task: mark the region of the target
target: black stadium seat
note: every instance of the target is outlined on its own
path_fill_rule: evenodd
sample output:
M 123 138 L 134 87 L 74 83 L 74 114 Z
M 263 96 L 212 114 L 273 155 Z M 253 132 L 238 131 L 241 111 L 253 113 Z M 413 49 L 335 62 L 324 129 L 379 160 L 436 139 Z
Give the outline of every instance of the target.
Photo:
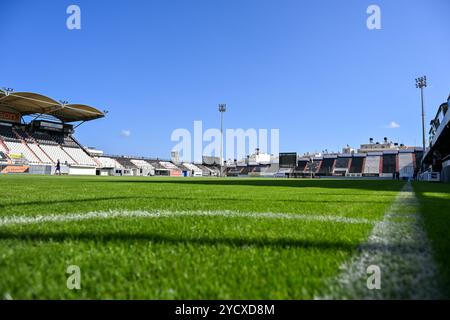
M 395 173 L 396 171 L 396 160 L 397 155 L 395 154 L 384 154 L 382 158 L 382 173 Z
M 349 173 L 361 174 L 363 171 L 363 169 L 364 157 L 353 157 L 351 163 L 349 171 Z
M 318 172 L 317 171 L 317 175 L 321 176 L 325 176 L 333 174 L 332 173 L 333 167 L 335 160 L 335 158 L 325 158 L 322 162 L 322 163 Z

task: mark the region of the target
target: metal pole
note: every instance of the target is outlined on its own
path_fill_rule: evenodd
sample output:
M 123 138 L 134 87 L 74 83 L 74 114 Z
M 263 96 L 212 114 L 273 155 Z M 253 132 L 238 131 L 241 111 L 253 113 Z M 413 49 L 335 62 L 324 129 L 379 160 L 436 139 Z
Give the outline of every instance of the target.
M 222 174 L 223 156 L 223 112 L 221 111 L 221 137 L 220 154 L 220 175 L 222 178 Z
M 422 118 L 422 140 L 423 154 L 422 161 L 424 157 L 426 149 L 425 134 L 425 118 L 424 103 L 424 99 L 423 88 L 428 86 L 427 85 L 427 79 L 425 75 L 421 77 L 415 79 L 416 83 L 416 88 L 419 88 L 421 92 L 421 98 Z
M 423 151 L 425 155 L 425 144 L 426 146 L 425 137 L 425 118 L 424 105 L 423 88 L 422 86 L 421 89 L 421 99 L 422 117 L 422 137 Z
M 220 152 L 220 172 L 219 176 L 222 176 L 223 158 L 223 114 L 226 110 L 226 104 L 219 104 L 219 111 L 221 114 L 221 127 L 220 131 L 221 133 Z

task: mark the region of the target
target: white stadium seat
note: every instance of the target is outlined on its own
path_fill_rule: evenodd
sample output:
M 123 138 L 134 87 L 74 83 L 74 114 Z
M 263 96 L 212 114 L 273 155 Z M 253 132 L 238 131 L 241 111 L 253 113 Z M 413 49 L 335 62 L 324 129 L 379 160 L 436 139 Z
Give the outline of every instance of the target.
M 364 168 L 363 174 L 380 174 L 380 166 L 381 156 L 376 156 L 368 155 L 366 158 Z
M 41 163 L 41 161 L 28 149 L 26 145 L 20 142 L 5 141 L 5 143 L 11 153 L 20 154 L 24 155 L 23 156 L 28 162 L 33 163 Z
M 131 159 L 130 161 L 134 164 L 139 168 L 147 168 L 154 169 L 154 167 L 149 163 L 143 160 L 139 159 Z
M 123 167 L 120 163 L 115 160 L 115 159 L 107 157 L 98 157 L 97 159 L 100 164 L 102 168 L 109 168 L 122 169 Z
M 69 156 L 60 146 L 54 145 L 46 145 L 42 144 L 41 147 L 45 152 L 45 153 L 49 155 L 54 163 L 55 163 L 59 160 L 61 164 L 65 164 L 66 163 L 70 165 L 72 165 L 76 164 Z
M 399 153 L 399 168 L 400 178 L 409 178 L 414 176 L 414 168 L 413 153 Z
M 97 165 L 93 159 L 82 149 L 81 148 L 67 147 L 63 147 L 63 150 L 67 152 L 70 156 L 72 158 L 79 164 L 82 165 L 96 166 Z
M 39 146 L 33 143 L 28 143 L 28 145 L 32 150 L 40 159 L 44 164 L 53 164 L 53 161 L 46 155 L 45 154 Z

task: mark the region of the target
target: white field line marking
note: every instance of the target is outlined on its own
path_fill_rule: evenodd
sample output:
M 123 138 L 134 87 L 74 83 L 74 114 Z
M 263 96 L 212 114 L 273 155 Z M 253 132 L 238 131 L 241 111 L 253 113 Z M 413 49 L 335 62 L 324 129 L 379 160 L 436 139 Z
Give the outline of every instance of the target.
M 439 287 L 438 273 L 428 238 L 423 228 L 422 218 L 418 210 L 419 206 L 413 190 L 411 184 L 407 183 L 395 200 L 382 221 L 376 224 L 366 244 L 361 245 L 356 255 L 341 266 L 341 274 L 329 283 L 329 293 L 320 299 L 434 299 L 442 297 Z M 367 280 L 372 273 L 366 274 L 369 265 L 377 265 L 381 270 L 381 289 L 368 290 L 367 285 Z M 404 221 L 401 223 L 391 223 L 400 220 Z
M 167 210 L 153 211 L 123 211 L 111 210 L 113 211 L 95 212 L 68 214 L 55 214 L 32 216 L 12 216 L 0 217 L 0 226 L 19 225 L 47 223 L 79 221 L 83 220 L 100 219 L 127 218 L 159 218 L 170 217 L 193 216 L 209 216 L 232 217 L 240 217 L 262 219 L 288 219 L 310 221 L 329 222 L 333 222 L 353 224 L 375 224 L 379 221 L 362 218 L 356 218 L 328 215 L 284 213 L 268 213 L 221 211 L 171 211 Z

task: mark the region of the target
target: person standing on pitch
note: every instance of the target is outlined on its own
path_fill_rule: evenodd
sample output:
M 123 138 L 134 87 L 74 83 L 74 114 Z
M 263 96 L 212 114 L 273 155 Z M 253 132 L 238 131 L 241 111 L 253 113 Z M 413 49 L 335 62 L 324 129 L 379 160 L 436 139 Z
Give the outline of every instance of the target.
M 61 175 L 61 167 L 59 159 L 57 161 L 55 173 L 59 175 Z

